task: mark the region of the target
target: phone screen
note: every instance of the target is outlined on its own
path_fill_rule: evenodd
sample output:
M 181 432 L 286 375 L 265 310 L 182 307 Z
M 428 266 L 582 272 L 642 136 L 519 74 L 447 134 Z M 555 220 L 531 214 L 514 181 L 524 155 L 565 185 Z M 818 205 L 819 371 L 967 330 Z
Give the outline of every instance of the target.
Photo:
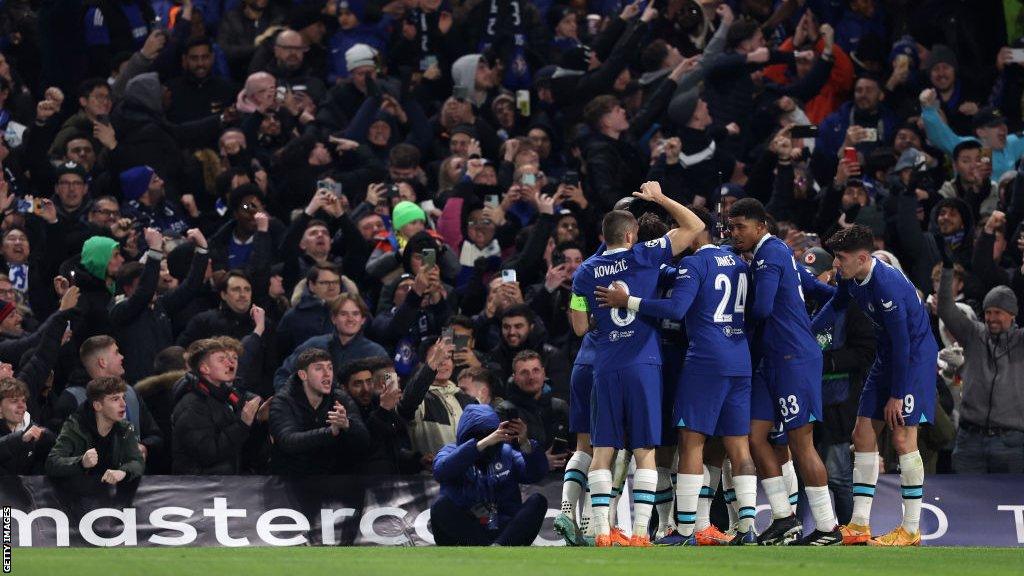
M 430 268 L 436 266 L 436 251 L 433 249 L 424 249 L 422 253 L 422 258 L 423 266 Z

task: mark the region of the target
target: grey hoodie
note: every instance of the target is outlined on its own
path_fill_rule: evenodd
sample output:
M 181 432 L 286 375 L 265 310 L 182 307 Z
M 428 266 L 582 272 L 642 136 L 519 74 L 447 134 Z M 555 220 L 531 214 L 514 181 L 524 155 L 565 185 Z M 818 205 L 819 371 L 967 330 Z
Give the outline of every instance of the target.
M 158 117 L 163 116 L 163 109 L 162 102 L 163 90 L 160 84 L 158 76 L 156 72 L 147 72 L 139 75 L 131 79 L 126 86 L 125 95 L 126 99 L 140 105 Z
M 961 370 L 964 384 L 962 404 L 960 410 L 960 422 L 966 421 L 977 426 L 1006 428 L 1024 431 L 1024 330 L 1014 324 L 1008 332 L 1000 335 L 991 335 L 986 325 L 982 322 L 971 320 L 956 307 L 952 294 L 952 269 L 945 268 L 942 272 L 938 295 L 938 316 L 964 349 L 965 362 Z
M 461 57 L 453 63 L 451 72 L 454 86 L 456 88 L 463 88 L 465 92 L 475 99 L 476 91 L 476 71 L 482 54 L 469 54 Z

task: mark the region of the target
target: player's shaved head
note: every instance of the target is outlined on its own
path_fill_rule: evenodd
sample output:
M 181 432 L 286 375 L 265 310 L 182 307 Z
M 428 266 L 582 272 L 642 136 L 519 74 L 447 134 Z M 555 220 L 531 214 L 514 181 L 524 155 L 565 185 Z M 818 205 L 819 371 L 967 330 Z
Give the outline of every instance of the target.
M 605 243 L 609 246 L 616 246 L 626 243 L 626 237 L 628 233 L 637 233 L 638 223 L 635 217 L 629 212 L 622 210 L 613 210 L 605 215 L 602 224 L 602 232 Z

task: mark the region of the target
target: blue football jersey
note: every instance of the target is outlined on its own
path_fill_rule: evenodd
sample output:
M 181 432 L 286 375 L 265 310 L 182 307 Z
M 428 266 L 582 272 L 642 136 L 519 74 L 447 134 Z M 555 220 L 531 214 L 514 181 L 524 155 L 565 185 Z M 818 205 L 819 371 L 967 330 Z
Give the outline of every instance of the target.
M 849 287 L 849 293 L 874 324 L 876 336 L 876 362 L 893 370 L 892 387 L 892 397 L 901 397 L 907 392 L 903 387 L 909 382 L 904 373 L 909 367 L 924 364 L 934 366 L 938 347 L 932 332 L 929 316 L 914 287 L 904 274 L 888 264 L 873 257 L 872 268 L 864 282 L 852 280 L 842 282 Z
M 744 330 L 745 310 L 749 282 L 747 265 L 741 258 L 730 251 L 711 245 L 707 245 L 680 262 L 670 299 L 643 300 L 640 305 L 640 313 L 660 317 L 685 318 L 686 331 L 690 342 L 686 355 L 687 369 L 702 373 L 729 376 L 749 376 L 751 372 L 750 353 Z
M 781 240 L 768 234 L 756 247 L 753 258 L 751 295 L 747 313 L 752 321 L 765 323 L 760 331 L 760 352 L 766 362 L 808 359 L 821 356 L 821 351 L 812 332 L 802 287 L 803 282 L 799 267 L 789 247 Z
M 625 249 L 607 250 L 588 259 L 576 270 L 573 281 L 573 294 L 586 299 L 588 310 L 597 325 L 593 329 L 595 370 L 617 370 L 636 364 L 662 364 L 656 323 L 650 318 L 625 309 L 600 308 L 594 295 L 598 286 L 610 287 L 613 283 L 626 289 L 630 295 L 648 299 L 655 295 L 661 266 L 670 263 L 673 256 L 669 238 L 663 237 Z
M 595 347 L 594 343 L 593 332 L 587 332 L 582 339 L 581 344 L 574 361 L 574 365 L 592 366 L 594 363 L 594 357 Z

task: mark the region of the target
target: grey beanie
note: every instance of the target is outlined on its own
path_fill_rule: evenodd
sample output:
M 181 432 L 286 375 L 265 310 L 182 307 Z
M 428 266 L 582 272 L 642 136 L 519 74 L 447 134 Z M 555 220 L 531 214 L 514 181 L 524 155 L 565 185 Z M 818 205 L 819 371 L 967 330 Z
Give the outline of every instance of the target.
M 686 126 L 693 116 L 698 104 L 699 96 L 699 90 L 695 88 L 673 96 L 669 105 L 668 110 L 669 117 L 673 123 L 680 127 Z
M 1002 310 L 1015 317 L 1019 311 L 1017 298 L 1012 289 L 1003 285 L 992 288 L 984 298 L 983 306 L 983 310 L 994 308 Z
M 944 63 L 950 65 L 955 71 L 959 71 L 957 58 L 955 52 L 948 46 L 941 44 L 937 44 L 932 47 L 926 63 L 925 68 L 930 72 L 933 67 L 940 63 Z

